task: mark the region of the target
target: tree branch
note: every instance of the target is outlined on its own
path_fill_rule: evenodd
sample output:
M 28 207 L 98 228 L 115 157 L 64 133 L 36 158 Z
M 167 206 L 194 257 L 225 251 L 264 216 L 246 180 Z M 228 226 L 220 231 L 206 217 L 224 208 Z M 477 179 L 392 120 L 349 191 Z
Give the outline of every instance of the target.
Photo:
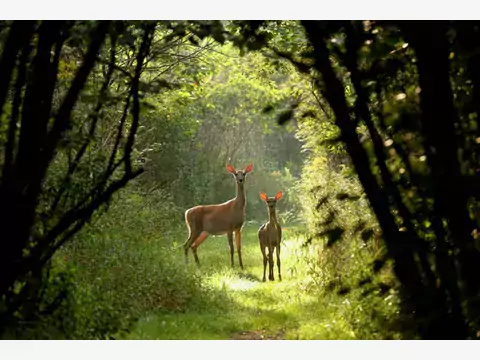
M 2 111 L 6 98 L 10 84 L 10 81 L 13 71 L 19 50 L 24 47 L 30 40 L 34 31 L 35 21 L 25 21 L 14 21 L 9 32 L 8 37 L 3 48 L 0 63 L 0 111 Z
M 72 177 L 80 163 L 80 161 L 85 153 L 88 146 L 91 142 L 95 132 L 99 117 L 100 111 L 106 100 L 109 86 L 115 68 L 116 50 L 116 35 L 111 35 L 111 40 L 110 59 L 108 71 L 99 93 L 99 99 L 93 113 L 89 132 L 86 139 L 77 154 L 73 162 L 69 164 L 69 168 L 56 197 L 52 204 L 50 211 L 51 215 L 55 211 L 60 201 L 70 182 Z
M 68 129 L 71 113 L 79 95 L 84 86 L 91 71 L 94 66 L 99 50 L 105 39 L 110 23 L 107 21 L 101 21 L 97 27 L 93 31 L 93 36 L 86 55 L 82 64 L 76 74 L 71 86 L 68 91 L 66 96 L 60 107 L 55 119 L 52 129 L 48 135 L 47 140 L 47 145 L 43 153 L 42 161 L 46 168 L 51 159 L 59 141 L 66 130 Z
M 132 89 L 131 93 L 133 98 L 132 117 L 132 123 L 127 141 L 125 147 L 125 168 L 127 173 L 132 172 L 131 159 L 131 154 L 136 133 L 138 128 L 140 108 L 138 92 L 141 72 L 144 64 L 144 61 L 147 56 L 149 50 L 156 24 L 152 23 L 144 27 L 144 33 L 139 52 L 137 56 L 137 61 L 134 78 L 132 82 Z
M 144 172 L 143 167 L 131 173 L 125 173 L 123 177 L 110 185 L 102 194 L 98 196 L 89 204 L 81 208 L 76 209 L 67 213 L 59 222 L 44 238 L 38 242 L 42 244 L 51 244 L 48 250 L 44 252 L 41 257 L 40 264 L 43 266 L 61 246 L 80 230 L 98 208 L 109 201 L 114 193 L 125 186 L 130 181 Z M 66 233 L 57 242 L 56 239 L 63 233 Z M 73 228 L 66 232 L 73 224 L 75 224 Z
M 2 185 L 9 187 L 11 182 L 12 170 L 14 159 L 14 153 L 16 145 L 17 122 L 22 101 L 22 90 L 25 84 L 26 78 L 27 63 L 33 47 L 29 44 L 27 44 L 22 48 L 22 53 L 17 71 L 17 78 L 15 83 L 13 103 L 12 104 L 12 111 L 7 137 L 7 142 L 5 152 L 5 157 L 2 178 Z
M 403 238 L 399 232 L 394 219 L 391 213 L 386 195 L 379 186 L 375 177 L 370 170 L 370 162 L 366 152 L 359 141 L 346 99 L 344 88 L 334 71 L 329 57 L 330 53 L 324 39 L 325 34 L 316 21 L 301 21 L 307 33 L 307 36 L 314 48 L 315 60 L 315 67 L 322 75 L 325 86 L 325 95 L 335 115 L 335 120 L 340 129 L 342 137 L 368 199 L 381 226 L 385 237 L 385 242 L 389 253 L 395 260 L 395 272 L 397 276 L 408 288 L 409 293 L 417 298 L 421 296 L 422 290 L 421 281 L 417 272 L 414 258 L 410 252 L 404 247 Z

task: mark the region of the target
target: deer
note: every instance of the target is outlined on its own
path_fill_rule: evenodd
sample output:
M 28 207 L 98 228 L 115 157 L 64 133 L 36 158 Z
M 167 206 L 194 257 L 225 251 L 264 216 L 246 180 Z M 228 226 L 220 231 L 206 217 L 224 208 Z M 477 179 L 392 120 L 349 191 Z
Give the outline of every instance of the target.
M 283 195 L 281 191 L 278 191 L 275 197 L 267 197 L 266 193 L 260 191 L 260 198 L 267 204 L 268 214 L 268 221 L 261 226 L 258 231 L 258 236 L 261 250 L 263 257 L 263 282 L 266 282 L 266 266 L 268 260 L 269 266 L 269 280 L 274 282 L 274 267 L 273 252 L 276 250 L 278 273 L 278 279 L 282 281 L 281 274 L 280 249 L 282 234 L 282 230 L 276 215 L 276 205 Z M 266 252 L 268 248 L 268 259 Z
M 241 233 L 246 217 L 246 199 L 245 184 L 247 175 L 253 170 L 253 164 L 249 164 L 245 169 L 236 171 L 232 165 L 227 164 L 226 167 L 228 172 L 233 175 L 236 185 L 236 194 L 235 198 L 221 204 L 209 205 L 199 205 L 186 210 L 185 215 L 185 219 L 189 233 L 188 238 L 184 245 L 186 263 L 188 263 L 188 250 L 192 249 L 196 264 L 200 266 L 197 250 L 200 245 L 204 242 L 209 235 L 227 235 L 230 250 L 231 266 L 234 267 L 234 256 L 233 233 L 235 234 L 235 239 L 239 264 L 243 271 L 243 265 L 241 247 Z

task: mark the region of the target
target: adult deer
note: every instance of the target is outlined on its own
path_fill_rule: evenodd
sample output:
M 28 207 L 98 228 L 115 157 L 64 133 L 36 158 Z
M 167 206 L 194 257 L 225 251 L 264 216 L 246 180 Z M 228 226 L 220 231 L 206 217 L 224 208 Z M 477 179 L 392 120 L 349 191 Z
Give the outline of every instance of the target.
M 276 248 L 276 252 L 278 271 L 278 277 L 280 281 L 282 280 L 281 275 L 280 248 L 282 234 L 282 230 L 276 216 L 276 207 L 277 201 L 281 199 L 283 195 L 281 191 L 278 191 L 275 197 L 269 197 L 263 192 L 260 193 L 260 198 L 267 203 L 269 220 L 261 226 L 258 232 L 258 236 L 263 257 L 263 282 L 266 282 L 266 266 L 268 261 L 269 265 L 269 280 L 274 281 L 274 266 L 273 253 Z M 268 249 L 268 259 L 267 258 L 266 249 Z
M 245 188 L 246 176 L 253 170 L 253 164 L 249 164 L 245 169 L 236 171 L 234 167 L 230 165 L 226 165 L 228 172 L 232 174 L 236 183 L 236 197 L 222 204 L 210 205 L 201 205 L 188 209 L 185 213 L 185 218 L 187 226 L 189 230 L 189 236 L 184 246 L 186 262 L 188 263 L 188 251 L 191 247 L 197 265 L 200 265 L 197 253 L 197 249 L 200 245 L 210 235 L 222 235 L 227 234 L 231 258 L 231 266 L 234 267 L 234 258 L 233 233 L 235 233 L 235 238 L 240 268 L 243 268 L 241 249 L 241 232 L 246 216 L 245 211 L 246 199 Z

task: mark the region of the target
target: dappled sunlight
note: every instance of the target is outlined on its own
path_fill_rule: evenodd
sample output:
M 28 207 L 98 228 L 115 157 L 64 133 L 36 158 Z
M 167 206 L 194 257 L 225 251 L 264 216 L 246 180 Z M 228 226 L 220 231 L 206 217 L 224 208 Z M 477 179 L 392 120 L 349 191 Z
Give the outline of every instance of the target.
M 290 339 L 480 339 L 480 279 L 475 272 L 480 260 L 480 193 L 479 180 L 480 105 L 480 23 L 451 21 L 427 24 L 401 21 L 239 21 L 235 20 L 89 21 L 53 21 L 3 22 L 0 28 L 0 112 L 1 116 L 0 219 L 5 239 L 0 247 L 0 339 Z
M 213 274 L 209 276 L 204 278 L 204 282 L 206 286 L 225 293 L 228 295 L 231 291 L 239 292 L 243 292 L 251 290 L 257 288 L 261 283 L 253 276 L 240 276 L 234 272 L 226 270 L 222 272 Z
M 227 280 L 222 282 L 222 286 L 225 286 L 233 290 L 240 291 L 244 291 L 252 289 L 257 286 L 257 284 L 251 281 L 246 280 L 242 279 L 234 280 L 227 279 Z
M 245 226 L 243 233 L 243 251 L 245 270 L 239 269 L 236 260 L 234 268 L 230 267 L 229 250 L 225 238 L 213 237 L 199 248 L 200 269 L 192 264 L 187 269 L 202 279 L 202 287 L 197 296 L 189 301 L 184 312 L 171 313 L 159 312 L 144 318 L 138 323 L 137 328 L 130 338 L 143 339 L 211 339 L 249 338 L 258 337 L 281 339 L 352 339 L 365 338 L 365 332 L 358 331 L 352 323 L 359 316 L 369 316 L 363 310 L 350 307 L 341 303 L 336 295 L 319 291 L 322 287 L 316 280 L 315 276 L 311 271 L 312 260 L 317 251 L 316 246 L 302 247 L 306 239 L 295 228 L 289 227 L 282 242 L 281 258 L 282 264 L 282 281 L 278 281 L 277 267 L 274 268 L 275 281 L 262 282 L 263 270 L 262 256 L 258 245 L 257 226 Z M 177 261 L 184 260 L 180 254 Z

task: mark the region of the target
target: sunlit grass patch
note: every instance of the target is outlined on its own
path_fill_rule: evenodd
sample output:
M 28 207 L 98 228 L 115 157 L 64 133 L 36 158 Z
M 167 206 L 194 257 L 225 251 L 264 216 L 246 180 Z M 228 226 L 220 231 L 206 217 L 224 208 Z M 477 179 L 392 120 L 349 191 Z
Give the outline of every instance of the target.
M 316 281 L 310 270 L 318 251 L 312 246 L 306 248 L 302 247 L 305 237 L 293 228 L 285 232 L 281 253 L 283 281 L 261 281 L 263 274 L 263 263 L 257 237 L 257 226 L 247 226 L 243 233 L 243 258 L 245 267 L 243 271 L 238 267 L 237 256 L 235 252 L 235 267 L 230 267 L 230 255 L 226 237 L 211 237 L 198 249 L 201 265 L 198 269 L 191 260 L 186 274 L 201 276 L 201 284 L 196 293 L 181 312 L 158 309 L 142 317 L 128 338 L 133 339 L 221 339 L 244 338 L 307 339 L 343 339 L 382 338 L 373 333 L 374 325 L 362 331 L 357 322 L 371 321 L 367 302 L 365 311 L 359 304 L 362 300 L 357 297 L 348 299 L 324 290 Z M 184 267 L 183 250 L 178 248 L 175 257 L 178 262 L 173 266 Z M 275 276 L 277 280 L 277 269 L 275 265 Z
M 258 281 L 253 281 L 249 279 L 241 278 L 234 276 L 223 276 L 219 275 L 217 276 L 212 276 L 206 280 L 206 283 L 210 285 L 219 289 L 233 291 L 244 291 L 251 290 L 256 287 L 260 285 Z
M 302 281 L 298 278 L 299 270 L 291 271 L 298 264 L 300 239 L 291 236 L 295 233 L 291 230 L 285 233 L 281 254 L 283 282 L 260 282 L 263 275 L 263 263 L 257 237 L 257 227 L 250 226 L 244 229 L 243 238 L 243 256 L 245 267 L 244 272 L 237 266 L 231 269 L 228 244 L 226 237 L 211 237 L 198 249 L 201 265 L 199 269 L 191 262 L 188 267 L 194 274 L 201 274 L 203 281 L 203 294 L 201 288 L 197 298 L 192 301 L 184 313 L 172 314 L 165 311 L 153 312 L 140 320 L 130 338 L 163 339 L 229 339 L 233 334 L 244 330 L 261 331 L 266 334 L 279 331 L 283 333 L 289 329 L 299 327 L 301 313 L 297 310 L 310 304 L 313 298 L 302 290 Z M 178 262 L 183 261 L 182 255 L 178 254 Z M 235 254 L 235 264 L 237 264 L 237 254 Z M 277 267 L 274 272 L 277 278 Z

